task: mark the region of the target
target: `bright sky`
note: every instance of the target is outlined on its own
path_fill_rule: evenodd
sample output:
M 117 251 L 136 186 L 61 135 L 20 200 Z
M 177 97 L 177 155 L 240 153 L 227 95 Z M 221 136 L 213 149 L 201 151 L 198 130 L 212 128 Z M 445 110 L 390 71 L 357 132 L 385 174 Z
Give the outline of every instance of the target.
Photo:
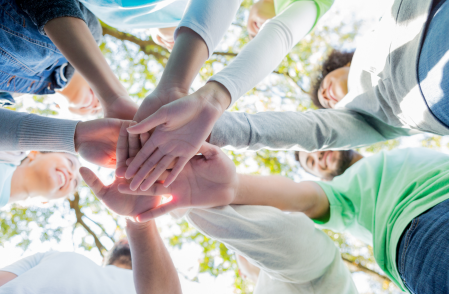
M 200 252 L 199 246 L 194 244 L 186 244 L 181 251 L 170 248 L 170 252 L 176 266 L 181 273 L 180 278 L 182 282 L 184 293 L 207 294 L 214 293 L 218 294 L 225 293 L 233 293 L 232 280 L 232 274 L 226 274 L 216 279 L 207 274 L 203 274 L 199 276 L 199 283 L 191 282 L 184 278 L 183 275 L 192 278 L 197 269 Z M 14 247 L 15 240 L 6 243 L 3 248 L 0 246 L 0 268 L 16 261 L 22 258 L 38 252 L 44 252 L 49 250 L 70 251 L 74 251 L 86 255 L 99 264 L 101 263 L 101 255 L 95 250 L 88 252 L 80 248 L 74 248 L 73 243 L 74 240 L 79 240 L 80 236 L 76 230 L 72 240 L 72 229 L 70 225 L 74 220 L 69 220 L 61 218 L 61 216 L 54 216 L 53 222 L 66 228 L 59 244 L 46 242 L 43 243 L 38 240 L 39 232 L 39 228 L 33 228 L 35 232 L 35 241 L 26 252 Z M 370 30 L 383 13 L 385 9 L 385 4 L 393 0 L 336 0 L 334 5 L 328 13 L 324 16 L 318 25 L 332 25 L 342 21 L 347 21 L 351 19 L 357 20 L 362 18 L 366 20 L 362 26 L 360 32 L 361 36 Z M 358 288 L 361 293 L 371 293 L 368 283 L 366 279 L 366 275 L 360 274 L 354 274 L 354 278 Z M 75 117 L 66 110 L 67 104 L 63 98 L 54 95 L 53 100 L 61 105 L 60 117 L 78 119 L 80 117 Z M 166 228 L 174 222 L 169 216 L 158 219 L 158 225 L 162 228 Z M 111 171 L 102 169 L 100 176 L 105 183 L 109 182 L 113 179 L 110 176 Z M 415 146 L 419 144 L 417 138 L 402 141 L 402 146 Z M 23 98 L 24 104 L 24 109 L 35 104 L 29 95 L 28 97 Z M 97 168 L 86 162 L 81 162 L 96 171 Z M 356 44 L 349 44 L 349 47 L 355 47 Z M 357 37 L 355 43 L 360 39 Z

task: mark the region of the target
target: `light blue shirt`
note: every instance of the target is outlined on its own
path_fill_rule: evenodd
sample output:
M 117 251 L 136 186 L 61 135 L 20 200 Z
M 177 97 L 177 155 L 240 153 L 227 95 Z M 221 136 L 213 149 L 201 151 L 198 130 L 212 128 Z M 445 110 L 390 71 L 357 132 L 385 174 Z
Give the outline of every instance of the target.
M 11 183 L 13 174 L 17 167 L 17 166 L 12 164 L 6 163 L 0 163 L 0 207 L 1 207 L 5 206 L 8 202 L 10 198 L 11 188 Z
M 84 5 L 101 20 L 111 26 L 121 29 L 140 29 L 155 28 L 176 27 L 180 22 L 186 7 L 189 0 L 79 0 Z

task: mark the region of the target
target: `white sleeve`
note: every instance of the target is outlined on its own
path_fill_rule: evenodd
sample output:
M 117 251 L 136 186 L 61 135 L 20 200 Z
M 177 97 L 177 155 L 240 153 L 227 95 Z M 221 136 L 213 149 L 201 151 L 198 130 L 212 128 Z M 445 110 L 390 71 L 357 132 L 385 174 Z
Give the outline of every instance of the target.
M 205 42 L 208 48 L 210 57 L 227 30 L 235 16 L 242 0 L 191 0 L 187 6 L 186 10 L 174 34 L 175 40 L 181 27 L 188 27 L 200 35 Z
M 52 252 L 48 252 L 46 253 L 39 253 L 23 258 L 16 262 L 12 264 L 1 269 L 0 270 L 1 271 L 3 271 L 10 272 L 19 276 L 24 273 L 31 269 L 39 264 L 46 255 L 51 253 Z
M 247 44 L 234 60 L 224 69 L 212 77 L 209 81 L 215 81 L 220 83 L 227 88 L 231 95 L 232 101 L 230 107 L 244 94 L 272 72 L 289 52 L 314 26 L 317 16 L 317 8 L 314 1 L 300 1 L 292 4 L 280 14 L 265 23 L 262 28 L 253 40 Z
M 303 284 L 322 277 L 334 262 L 342 263 L 338 250 L 331 240 L 321 231 L 315 228 L 313 221 L 302 213 L 296 213 L 286 214 L 276 208 L 267 206 L 237 205 L 232 205 L 206 209 L 192 209 L 186 217 L 191 224 L 204 234 L 223 243 L 229 248 L 244 256 L 251 263 L 257 266 L 272 278 L 280 282 L 296 283 Z

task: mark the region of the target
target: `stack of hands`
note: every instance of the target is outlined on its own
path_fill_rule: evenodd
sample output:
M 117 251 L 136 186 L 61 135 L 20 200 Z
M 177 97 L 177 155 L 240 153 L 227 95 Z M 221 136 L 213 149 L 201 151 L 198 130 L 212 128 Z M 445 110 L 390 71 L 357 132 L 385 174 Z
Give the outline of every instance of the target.
M 216 94 L 213 87 L 222 86 L 215 83 L 209 83 L 194 94 L 186 96 L 182 93 L 171 94 L 169 103 L 163 104 L 156 91 L 146 98 L 134 117 L 134 121 L 108 118 L 79 123 L 75 135 L 75 147 L 77 152 L 87 160 L 101 166 L 112 168 L 116 167 L 115 180 L 111 185 L 105 186 L 92 171 L 86 168 L 81 168 L 80 173 L 96 195 L 110 209 L 118 214 L 130 217 L 135 221 L 144 222 L 179 208 L 198 207 L 212 207 L 230 204 L 235 197 L 238 179 L 233 162 L 217 147 L 205 142 L 215 122 L 225 109 L 211 102 L 208 95 Z M 171 195 L 171 201 L 162 204 L 162 195 Z

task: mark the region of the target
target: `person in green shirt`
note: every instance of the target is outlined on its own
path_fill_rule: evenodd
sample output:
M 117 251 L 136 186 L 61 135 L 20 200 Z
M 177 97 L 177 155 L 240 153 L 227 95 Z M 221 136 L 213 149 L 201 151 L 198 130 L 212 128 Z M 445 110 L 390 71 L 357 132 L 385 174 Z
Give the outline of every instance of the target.
M 449 155 L 424 148 L 410 148 L 384 152 L 366 158 L 354 151 L 330 151 L 310 153 L 298 152 L 298 159 L 306 170 L 326 180 L 325 182 L 305 181 L 297 183 L 285 177 L 279 176 L 271 176 L 237 175 L 238 189 L 229 188 L 226 195 L 211 191 L 215 187 L 223 187 L 226 174 L 223 170 L 220 182 L 210 181 L 200 182 L 192 169 L 183 170 L 179 179 L 167 188 L 161 183 L 154 184 L 148 191 L 133 191 L 126 185 L 118 189 L 123 193 L 137 193 L 147 195 L 172 194 L 173 200 L 139 215 L 138 220 L 143 222 L 174 210 L 191 207 L 212 207 L 230 204 L 272 206 L 284 211 L 301 212 L 322 226 L 338 232 L 346 231 L 363 241 L 373 246 L 375 259 L 381 268 L 400 289 L 412 293 L 449 293 L 449 255 L 447 250 L 449 243 L 449 231 L 446 226 L 449 221 Z M 204 193 L 203 199 L 197 197 L 193 190 Z
M 367 158 L 352 150 L 340 151 L 296 152 L 297 159 L 305 170 L 327 182 L 315 182 L 322 189 L 309 199 L 298 193 L 297 201 L 314 204 L 323 213 L 308 215 L 317 223 L 326 228 L 339 232 L 346 231 L 368 244 L 373 245 L 375 259 L 383 271 L 404 291 L 408 290 L 412 293 L 447 293 L 449 289 L 447 277 L 449 273 L 447 247 L 449 243 L 449 235 L 446 226 L 449 217 L 449 155 L 423 148 L 412 148 L 379 153 Z M 284 210 L 292 210 L 293 204 Z

